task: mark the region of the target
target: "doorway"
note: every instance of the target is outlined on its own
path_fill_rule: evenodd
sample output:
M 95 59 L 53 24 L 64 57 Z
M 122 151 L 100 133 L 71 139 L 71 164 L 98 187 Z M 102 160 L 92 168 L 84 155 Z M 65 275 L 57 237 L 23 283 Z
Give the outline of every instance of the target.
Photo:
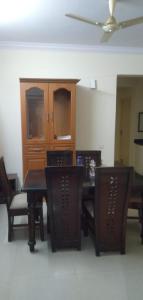
M 125 165 L 129 165 L 129 159 L 130 131 L 130 121 L 131 115 L 130 117 L 131 109 L 131 97 L 129 96 L 119 96 L 117 99 L 117 108 L 116 112 L 117 116 L 116 121 L 116 137 L 115 141 L 116 145 L 115 150 L 115 161 L 120 164 Z
M 119 75 L 117 78 L 117 85 L 116 108 L 116 117 L 115 144 L 115 163 L 124 165 L 128 166 L 131 165 L 135 167 L 136 163 L 135 146 L 134 139 L 143 138 L 143 133 L 138 133 L 138 118 L 139 112 L 143 112 L 143 102 L 142 98 L 143 92 L 143 76 L 127 76 Z

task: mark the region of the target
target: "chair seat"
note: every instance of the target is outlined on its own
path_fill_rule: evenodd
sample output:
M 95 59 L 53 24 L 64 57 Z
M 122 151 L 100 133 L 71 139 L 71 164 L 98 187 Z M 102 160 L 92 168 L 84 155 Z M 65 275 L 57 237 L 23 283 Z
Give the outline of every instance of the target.
M 10 207 L 10 209 L 26 209 L 28 208 L 27 203 L 27 194 L 25 193 L 22 193 L 15 195 L 12 200 Z
M 130 208 L 128 208 L 128 215 L 126 215 L 130 218 L 139 218 L 139 216 L 138 209 Z

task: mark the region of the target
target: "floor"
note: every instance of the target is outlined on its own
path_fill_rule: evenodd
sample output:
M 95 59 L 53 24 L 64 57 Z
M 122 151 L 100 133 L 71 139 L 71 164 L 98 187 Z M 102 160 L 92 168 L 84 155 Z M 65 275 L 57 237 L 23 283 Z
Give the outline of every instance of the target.
M 4 205 L 0 205 L 0 300 L 37 300 L 42 299 L 54 300 L 56 299 L 61 300 L 65 299 L 70 300 L 88 300 L 101 300 L 105 299 L 126 300 L 135 300 L 142 299 L 143 293 L 143 247 L 140 243 L 139 234 L 139 225 L 137 222 L 129 221 L 127 231 L 127 254 L 123 255 L 110 253 L 97 258 L 95 255 L 92 241 L 90 237 L 82 239 L 82 251 L 73 250 L 71 251 L 58 251 L 52 254 L 49 241 L 41 242 L 37 234 L 36 253 L 30 253 L 27 243 L 28 238 L 27 229 L 16 229 L 14 241 L 10 243 L 7 242 L 7 219 L 6 210 Z

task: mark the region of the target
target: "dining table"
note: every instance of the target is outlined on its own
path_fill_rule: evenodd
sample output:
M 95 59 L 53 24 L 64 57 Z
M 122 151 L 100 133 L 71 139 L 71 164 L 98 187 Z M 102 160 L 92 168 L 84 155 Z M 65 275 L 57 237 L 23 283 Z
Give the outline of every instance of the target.
M 46 197 L 47 191 L 47 187 L 45 173 L 45 169 L 36 169 L 34 170 L 29 170 L 25 178 L 23 186 L 22 191 L 27 193 L 27 197 L 29 213 L 29 223 L 28 221 L 29 229 L 29 239 L 28 243 L 30 251 L 30 252 L 34 252 L 36 243 L 35 234 L 35 213 L 34 215 L 35 206 L 37 199 L 37 198 L 42 200 L 43 202 L 43 198 Z M 135 194 L 139 194 L 140 193 L 143 199 L 143 176 L 139 175 L 138 174 L 134 172 L 132 183 L 131 193 Z M 83 181 L 83 190 L 87 191 L 95 189 L 95 178 L 85 178 Z

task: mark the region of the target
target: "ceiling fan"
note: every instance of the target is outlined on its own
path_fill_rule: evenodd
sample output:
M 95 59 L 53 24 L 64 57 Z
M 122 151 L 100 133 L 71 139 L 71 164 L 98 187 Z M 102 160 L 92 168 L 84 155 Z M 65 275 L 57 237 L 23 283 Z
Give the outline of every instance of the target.
M 89 19 L 78 15 L 67 13 L 66 16 L 76 20 L 80 21 L 93 25 L 101 27 L 103 29 L 104 33 L 101 39 L 101 42 L 107 42 L 111 37 L 114 32 L 120 29 L 126 28 L 132 26 L 143 23 L 143 16 L 137 18 L 126 20 L 121 22 L 117 22 L 117 21 L 113 14 L 114 14 L 115 7 L 116 3 L 116 0 L 109 0 L 109 16 L 107 20 L 104 23 Z

